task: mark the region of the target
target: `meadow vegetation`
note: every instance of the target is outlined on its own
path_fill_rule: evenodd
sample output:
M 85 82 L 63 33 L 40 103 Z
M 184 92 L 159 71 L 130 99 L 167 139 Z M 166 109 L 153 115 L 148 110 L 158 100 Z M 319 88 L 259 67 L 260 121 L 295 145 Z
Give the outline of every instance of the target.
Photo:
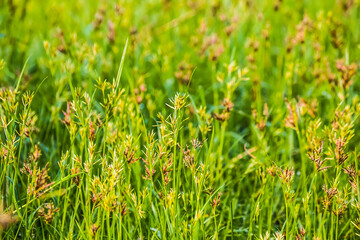
M 310 239 L 318 240 L 356 239 L 360 238 L 360 150 L 359 146 L 360 82 L 360 0 L 267 0 L 197 0 L 150 0 L 146 1 L 110 0 L 47 1 L 43 0 L 7 0 L 0 2 L 0 239 Z

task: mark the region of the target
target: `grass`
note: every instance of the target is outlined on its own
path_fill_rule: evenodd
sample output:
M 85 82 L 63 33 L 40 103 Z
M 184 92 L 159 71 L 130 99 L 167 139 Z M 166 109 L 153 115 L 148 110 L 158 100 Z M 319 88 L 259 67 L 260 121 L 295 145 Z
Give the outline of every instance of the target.
M 359 154 L 359 130 L 360 4 L 358 0 L 297 1 L 293 0 L 255 1 L 159 1 L 78 1 L 10 0 L 0 2 L 0 229 L 0 239 L 297 239 L 358 239 L 360 235 Z

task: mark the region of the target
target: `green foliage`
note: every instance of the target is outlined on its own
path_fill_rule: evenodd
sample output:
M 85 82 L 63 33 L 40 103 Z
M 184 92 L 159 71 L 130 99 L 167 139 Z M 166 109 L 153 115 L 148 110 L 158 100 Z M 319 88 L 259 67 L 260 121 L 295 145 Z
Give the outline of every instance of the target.
M 293 0 L 248 1 L 214 0 L 84 1 L 7 0 L 0 2 L 0 239 L 298 239 L 357 239 L 360 235 L 359 152 L 359 111 L 360 0 L 297 1 Z

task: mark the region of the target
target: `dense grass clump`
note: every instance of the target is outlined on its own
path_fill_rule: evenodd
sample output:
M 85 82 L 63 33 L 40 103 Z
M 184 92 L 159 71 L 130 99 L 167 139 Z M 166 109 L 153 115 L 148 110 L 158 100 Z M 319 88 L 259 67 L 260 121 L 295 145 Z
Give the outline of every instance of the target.
M 257 0 L 232 1 L 204 0 L 151 0 L 147 1 L 105 0 L 54 1 L 36 0 L 7 0 L 0 3 L 0 239 L 265 239 L 356 239 L 360 237 L 360 150 L 359 146 L 360 82 L 360 0 L 320 0 L 316 1 L 278 0 L 261 1 Z

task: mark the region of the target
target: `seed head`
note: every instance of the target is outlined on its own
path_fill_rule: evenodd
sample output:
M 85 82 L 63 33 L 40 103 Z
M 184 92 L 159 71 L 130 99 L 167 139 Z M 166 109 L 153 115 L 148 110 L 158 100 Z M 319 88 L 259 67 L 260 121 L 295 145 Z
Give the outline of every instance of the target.
M 337 139 L 335 143 L 336 145 L 335 155 L 337 163 L 340 165 L 342 165 L 348 158 L 348 154 L 344 152 L 344 147 L 347 142 L 346 143 L 346 139 L 344 139 L 340 137 L 340 138 Z
M 280 166 L 278 169 L 278 175 L 280 178 L 283 184 L 286 184 L 289 188 L 290 186 L 290 184 L 292 180 L 294 173 L 294 172 L 293 168 L 289 169 L 291 168 L 286 168 L 283 170 Z
M 38 215 L 48 224 L 50 224 L 53 220 L 54 216 L 57 211 L 59 211 L 59 208 L 55 208 L 54 204 L 52 203 L 45 203 L 44 207 L 41 207 L 38 212 Z

